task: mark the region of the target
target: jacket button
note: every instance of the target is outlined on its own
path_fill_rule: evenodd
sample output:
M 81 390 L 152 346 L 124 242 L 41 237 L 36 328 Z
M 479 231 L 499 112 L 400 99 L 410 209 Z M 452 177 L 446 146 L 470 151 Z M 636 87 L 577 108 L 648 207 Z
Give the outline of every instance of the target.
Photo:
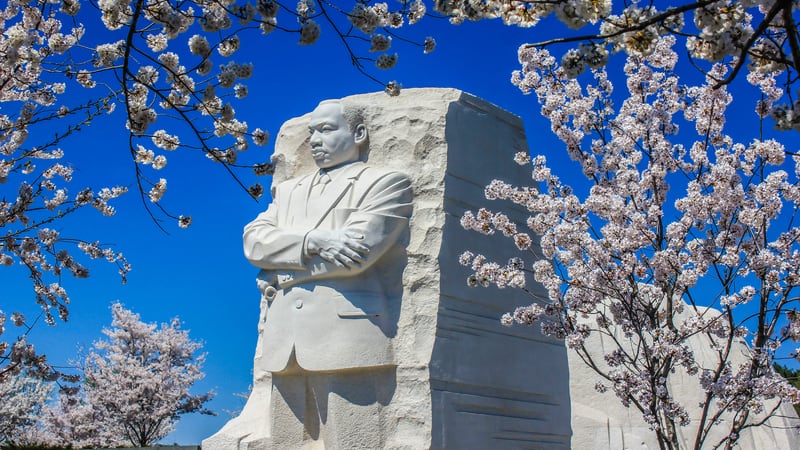
M 295 305 L 296 309 L 301 309 L 303 306 L 303 301 L 299 299 L 297 301 L 296 299 Z

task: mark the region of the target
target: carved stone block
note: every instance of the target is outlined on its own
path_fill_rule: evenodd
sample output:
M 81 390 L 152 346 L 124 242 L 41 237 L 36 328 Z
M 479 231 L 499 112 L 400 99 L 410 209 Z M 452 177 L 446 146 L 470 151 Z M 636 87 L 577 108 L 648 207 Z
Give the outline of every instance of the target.
M 413 205 L 402 282 L 402 299 L 389 305 L 398 323 L 392 340 L 393 357 L 396 364 L 391 401 L 383 407 L 379 440 L 385 448 L 436 449 L 570 448 L 569 378 L 566 350 L 562 342 L 541 335 L 536 328 L 501 326 L 500 315 L 532 301 L 530 297 L 518 289 L 470 288 L 465 284 L 469 270 L 458 264 L 458 256 L 466 250 L 482 253 L 490 259 L 504 261 L 518 252 L 509 238 L 482 235 L 461 229 L 460 219 L 464 211 L 493 206 L 484 199 L 484 187 L 495 178 L 517 185 L 530 185 L 530 170 L 513 163 L 514 153 L 528 150 L 521 119 L 469 94 L 453 89 L 407 89 L 397 98 L 378 93 L 348 97 L 363 106 L 369 135 L 368 165 L 405 174 L 412 181 Z M 282 448 L 274 428 L 281 420 L 270 417 L 271 375 L 260 367 L 263 342 L 256 348 L 253 392 L 241 415 L 202 443 L 205 450 Z M 286 121 L 278 135 L 273 160 L 277 164 L 273 184 L 316 170 L 309 152 L 308 115 Z M 509 216 L 524 224 L 527 211 L 510 209 Z M 545 299 L 544 290 L 531 279 L 528 288 Z M 323 442 L 308 439 L 307 448 L 324 448 Z M 376 441 L 371 429 L 369 442 Z

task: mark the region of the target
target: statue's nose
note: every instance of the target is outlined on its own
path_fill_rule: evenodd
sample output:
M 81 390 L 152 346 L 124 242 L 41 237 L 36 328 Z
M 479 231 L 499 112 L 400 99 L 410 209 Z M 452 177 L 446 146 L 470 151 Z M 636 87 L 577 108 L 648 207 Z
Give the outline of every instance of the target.
M 321 143 L 321 134 L 320 132 L 316 130 L 312 132 L 310 139 L 310 143 L 312 147 L 319 146 Z

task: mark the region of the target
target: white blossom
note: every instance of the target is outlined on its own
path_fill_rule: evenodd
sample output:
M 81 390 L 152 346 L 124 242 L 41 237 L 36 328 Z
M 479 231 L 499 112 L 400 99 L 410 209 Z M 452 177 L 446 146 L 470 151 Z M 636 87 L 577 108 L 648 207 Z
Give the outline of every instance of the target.
M 240 47 L 240 40 L 238 36 L 233 36 L 224 40 L 218 45 L 217 50 L 220 55 L 224 57 L 228 57 L 237 51 Z M 202 47 L 198 50 L 203 50 Z
M 167 188 L 167 180 L 161 177 L 158 182 L 152 186 L 148 194 L 149 198 L 151 202 L 155 203 L 159 202 L 165 193 Z
M 269 139 L 269 133 L 257 127 L 252 134 L 252 138 L 255 145 L 261 146 L 266 145 Z
M 375 33 L 371 35 L 371 46 L 369 50 L 371 52 L 383 52 L 388 50 L 391 47 L 392 37 L 381 34 Z
M 426 37 L 423 45 L 425 54 L 428 54 L 434 51 L 436 47 L 436 42 L 434 38 L 429 36 L 430 37 Z
M 383 70 L 389 69 L 395 66 L 398 58 L 398 53 L 392 54 L 381 54 L 376 61 L 375 64 L 379 69 L 385 69 Z
M 314 21 L 309 19 L 302 23 L 300 31 L 300 38 L 299 45 L 312 45 L 319 39 L 320 35 L 320 26 Z
M 146 40 L 148 47 L 154 52 L 161 52 L 167 49 L 168 44 L 167 35 L 163 33 L 156 34 L 147 34 Z
M 206 58 L 211 55 L 211 47 L 208 41 L 203 35 L 195 34 L 189 39 L 188 43 L 191 53 Z

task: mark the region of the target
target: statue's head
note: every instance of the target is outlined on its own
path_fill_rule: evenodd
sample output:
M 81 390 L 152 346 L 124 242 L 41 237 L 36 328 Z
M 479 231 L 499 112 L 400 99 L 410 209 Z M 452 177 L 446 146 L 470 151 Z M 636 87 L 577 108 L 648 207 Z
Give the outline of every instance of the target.
M 309 122 L 310 142 L 311 155 L 318 167 L 326 169 L 333 168 L 359 160 L 368 142 L 368 135 L 362 111 L 358 106 L 337 100 L 327 100 L 320 103 L 311 114 Z

